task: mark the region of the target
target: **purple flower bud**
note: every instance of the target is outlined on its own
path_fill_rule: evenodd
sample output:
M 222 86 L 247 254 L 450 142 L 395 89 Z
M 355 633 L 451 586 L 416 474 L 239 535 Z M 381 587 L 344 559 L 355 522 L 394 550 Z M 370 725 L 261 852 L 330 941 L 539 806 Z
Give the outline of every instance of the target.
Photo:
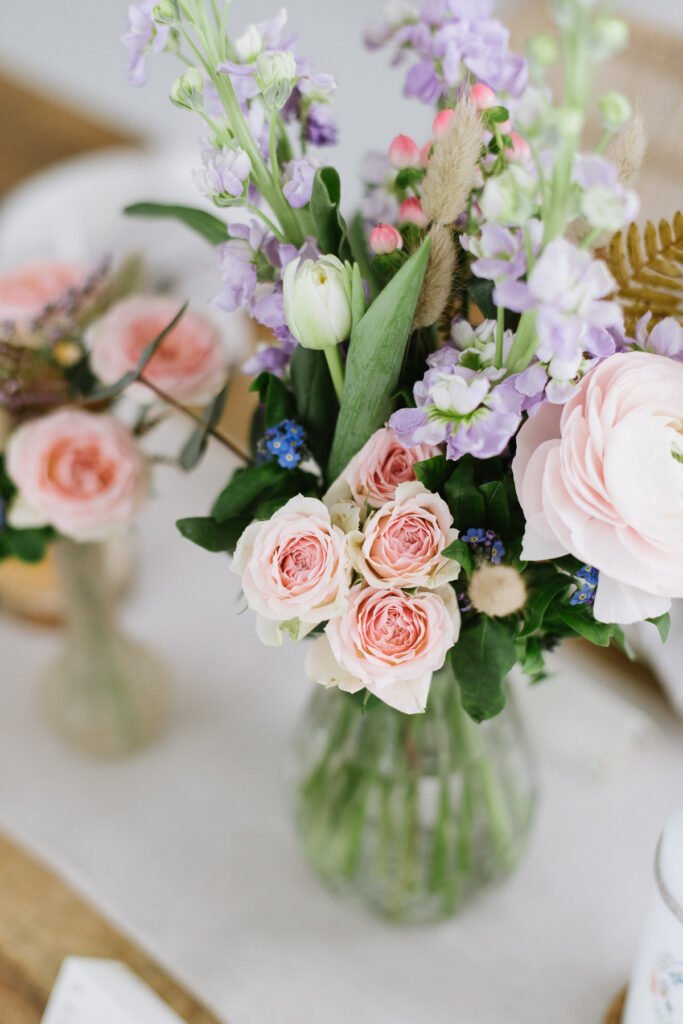
M 298 160 L 292 161 L 286 165 L 283 181 L 283 192 L 290 205 L 294 208 L 301 208 L 307 205 L 311 198 L 314 178 L 319 165 L 317 160 L 310 157 L 305 157 Z
M 333 145 L 337 143 L 338 133 L 335 118 L 332 108 L 328 103 L 312 102 L 308 108 L 306 123 L 306 137 L 309 142 L 317 146 Z

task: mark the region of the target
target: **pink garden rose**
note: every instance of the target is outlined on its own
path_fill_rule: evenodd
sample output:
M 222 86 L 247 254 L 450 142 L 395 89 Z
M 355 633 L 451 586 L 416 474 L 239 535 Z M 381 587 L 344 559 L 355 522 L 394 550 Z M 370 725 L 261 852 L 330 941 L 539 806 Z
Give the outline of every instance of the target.
M 0 275 L 0 321 L 10 321 L 22 328 L 27 327 L 48 305 L 57 301 L 71 289 L 82 284 L 88 273 L 88 268 L 78 264 L 42 262 L 28 265 Z
M 227 365 L 218 330 L 209 319 L 188 309 L 179 322 L 163 341 L 145 369 L 145 377 L 176 401 L 192 405 L 205 405 L 221 390 L 227 378 Z M 175 317 L 181 305 L 176 298 L 152 296 L 133 296 L 116 304 L 94 326 L 91 337 L 91 365 L 96 376 L 106 384 L 112 384 L 136 366 L 144 349 Z M 128 391 L 141 401 L 149 401 L 155 396 L 143 385 L 136 384 Z
M 447 652 L 457 640 L 460 628 L 460 615 L 454 591 L 447 585 L 437 590 L 408 593 L 398 589 L 380 590 L 358 584 L 351 589 L 346 614 L 329 622 L 324 636 L 315 641 L 307 655 L 307 672 L 312 681 L 353 693 L 365 687 L 388 705 L 409 714 L 425 711 L 433 672 L 443 667 Z
M 259 616 L 259 634 L 265 643 L 281 643 L 283 627 L 295 639 L 299 639 L 318 624 L 344 612 L 349 587 L 350 569 L 346 555 L 346 538 L 344 532 L 331 522 L 329 511 L 320 500 L 297 495 L 267 521 L 253 522 L 244 532 L 238 543 L 231 569 L 242 576 L 242 587 L 249 605 Z
M 518 496 L 527 521 L 522 558 L 539 561 L 570 554 L 601 571 L 593 613 L 599 621 L 626 624 L 661 615 L 669 609 L 672 598 L 683 598 L 683 364 L 663 356 L 634 352 L 612 356 L 593 369 L 581 382 L 573 398 L 563 407 L 546 405 L 521 428 L 513 469 Z
M 362 529 L 349 536 L 350 554 L 355 567 L 371 586 L 378 588 L 434 588 L 457 578 L 461 569 L 457 562 L 443 556 L 442 552 L 459 534 L 453 527 L 453 518 L 447 504 L 440 496 L 429 491 L 418 482 L 400 484 L 396 490 L 396 497 L 367 519 Z
M 63 535 L 79 541 L 97 541 L 132 522 L 147 494 L 147 464 L 129 430 L 112 416 L 66 408 L 24 424 L 12 434 L 6 449 L 7 470 L 19 493 L 10 510 L 10 523 L 17 527 L 50 525 Z
M 439 454 L 439 449 L 424 443 L 407 450 L 398 440 L 394 431 L 387 427 L 376 431 L 364 446 L 350 462 L 338 481 L 333 486 L 326 500 L 329 504 L 344 498 L 343 489 L 349 489 L 355 501 L 363 507 L 366 503 L 375 508 L 380 508 L 395 497 L 397 487 L 402 483 L 415 481 L 414 464 Z

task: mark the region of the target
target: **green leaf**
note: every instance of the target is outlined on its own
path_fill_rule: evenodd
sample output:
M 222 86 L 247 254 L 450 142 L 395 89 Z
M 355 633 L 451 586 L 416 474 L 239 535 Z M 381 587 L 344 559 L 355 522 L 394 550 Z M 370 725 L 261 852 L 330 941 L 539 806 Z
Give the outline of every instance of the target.
M 449 545 L 442 552 L 443 556 L 458 562 L 468 579 L 471 577 L 474 566 L 471 549 L 467 543 L 461 540 L 457 539 Z
M 424 487 L 433 492 L 437 493 L 442 489 L 445 483 L 447 472 L 447 462 L 444 455 L 438 455 L 429 459 L 416 463 L 413 468 L 418 481 L 422 483 Z
M 352 333 L 347 362 L 342 406 L 336 428 L 330 461 L 330 476 L 335 479 L 374 432 L 384 426 L 392 411 L 392 398 L 398 386 L 407 342 L 411 334 L 414 314 L 421 290 L 429 255 L 429 242 L 425 241 L 421 247 L 408 261 L 375 300 Z
M 171 204 L 163 204 L 152 202 L 139 202 L 126 207 L 123 212 L 130 216 L 178 220 L 202 236 L 214 246 L 225 242 L 229 239 L 228 228 L 224 222 L 208 212 L 201 209 Z
M 548 609 L 559 595 L 567 590 L 572 581 L 569 577 L 562 575 L 557 575 L 530 594 L 525 611 L 525 624 L 520 634 L 521 638 L 529 636 L 541 628 L 545 616 Z
M 352 255 L 349 243 L 346 224 L 340 212 L 341 185 L 338 172 L 333 167 L 323 167 L 317 171 L 314 180 L 310 208 L 315 227 L 316 236 L 322 254 L 333 254 L 344 260 L 350 260 Z
M 467 290 L 481 312 L 488 319 L 495 319 L 497 314 L 497 309 L 493 299 L 494 282 L 476 278 L 472 278 L 467 287 Z
M 33 564 L 42 561 L 45 556 L 48 545 L 56 536 L 56 532 L 50 527 L 22 529 L 7 528 L 0 532 L 0 537 L 3 541 L 2 554 L 6 557 L 13 557 L 27 563 Z
M 221 417 L 226 402 L 229 388 L 227 384 L 206 408 L 201 417 L 201 424 L 190 435 L 179 456 L 179 463 L 182 468 L 188 471 L 194 468 L 199 462 L 205 453 L 210 432 L 215 428 Z
M 489 108 L 482 112 L 482 118 L 485 124 L 502 124 L 509 120 L 510 114 L 507 108 L 500 105 L 490 108 Z
M 516 662 L 516 652 L 514 631 L 507 623 L 483 616 L 463 632 L 451 652 L 452 667 L 460 688 L 463 707 L 472 718 L 478 722 L 494 717 L 505 707 L 506 697 L 504 685 L 506 677 Z
M 479 490 L 485 501 L 485 518 L 486 528 L 494 530 L 503 537 L 510 536 L 511 522 L 507 488 L 502 480 L 485 483 L 480 486 Z
M 297 420 L 305 429 L 307 436 L 307 444 L 318 464 L 324 472 L 332 443 L 339 406 L 332 382 L 324 353 L 297 346 L 294 352 L 291 364 L 291 378 L 295 393 L 297 408 Z
M 583 637 L 595 645 L 605 647 L 609 646 L 613 635 L 613 627 L 609 624 L 599 622 L 593 618 L 592 612 L 588 609 L 580 609 L 570 606 L 558 606 L 558 614 L 562 622 L 578 635 Z
M 220 524 L 244 512 L 258 499 L 262 499 L 275 487 L 281 486 L 285 481 L 288 471 L 279 467 L 277 463 L 272 462 L 261 465 L 252 465 L 238 469 L 225 489 L 220 493 L 213 506 L 212 515 Z
M 647 621 L 653 624 L 659 632 L 662 643 L 666 643 L 670 632 L 671 624 L 671 617 L 669 613 L 666 613 L 658 617 L 649 619 Z
M 265 412 L 263 425 L 266 430 L 296 415 L 294 397 L 284 384 L 281 379 L 268 372 L 262 372 L 252 383 L 248 390 L 252 392 L 258 392 L 261 402 L 265 407 Z
M 352 274 L 352 291 L 351 296 L 352 318 L 352 331 L 362 318 L 366 310 L 366 302 L 360 268 L 357 264 L 354 264 Z
M 217 523 L 212 517 L 203 517 L 187 518 L 177 521 L 176 525 L 182 536 L 199 546 L 210 552 L 233 552 L 239 538 L 251 521 L 251 517 L 235 516 L 222 523 Z
M 426 174 L 425 168 L 420 168 L 409 167 L 401 169 L 396 177 L 395 185 L 398 189 L 403 190 L 410 189 L 422 182 Z
M 376 297 L 381 287 L 375 270 L 374 263 L 371 258 L 366 235 L 365 223 L 362 213 L 358 212 L 352 218 L 348 226 L 348 237 L 354 263 L 358 264 L 363 278 L 369 285 L 372 299 Z
M 87 404 L 97 403 L 112 400 L 120 396 L 126 389 L 139 380 L 148 364 L 163 341 L 177 325 L 186 311 L 188 303 L 185 303 L 172 320 L 160 333 L 145 346 L 135 368 L 125 374 L 117 381 L 109 386 L 94 390 L 88 397 Z
M 484 498 L 474 483 L 474 469 L 473 460 L 467 459 L 461 459 L 445 486 L 446 499 L 454 519 L 455 526 L 462 532 L 469 528 L 480 528 L 487 527 L 486 518 L 486 507 Z

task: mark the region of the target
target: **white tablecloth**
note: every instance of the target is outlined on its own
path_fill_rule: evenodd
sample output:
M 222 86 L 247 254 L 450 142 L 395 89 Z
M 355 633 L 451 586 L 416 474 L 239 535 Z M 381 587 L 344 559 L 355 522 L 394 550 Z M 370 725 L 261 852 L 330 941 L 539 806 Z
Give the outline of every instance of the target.
M 215 448 L 191 482 L 168 469 L 158 471 L 159 500 L 149 506 L 140 529 L 141 573 L 124 613 L 128 626 L 164 653 L 176 676 L 177 705 L 171 731 L 158 745 L 124 762 L 91 763 L 62 745 L 36 717 L 36 677 L 60 641 L 56 633 L 0 618 L 0 826 L 24 841 L 197 992 L 230 1024 L 457 1024 L 595 1024 L 628 973 L 649 889 L 655 839 L 671 807 L 683 798 L 683 731 L 653 694 L 651 711 L 661 724 L 610 778 L 599 782 L 580 768 L 546 756 L 541 768 L 543 795 L 531 850 L 516 876 L 448 924 L 417 929 L 391 927 L 328 893 L 310 873 L 296 846 L 283 790 L 283 770 L 291 729 L 309 692 L 301 672 L 301 652 L 292 646 L 277 654 L 258 645 L 252 615 L 236 616 L 239 582 L 223 558 L 206 554 L 176 536 L 175 517 L 202 512 L 230 469 L 224 450 Z M 590 672 L 590 663 L 579 659 L 568 672 Z

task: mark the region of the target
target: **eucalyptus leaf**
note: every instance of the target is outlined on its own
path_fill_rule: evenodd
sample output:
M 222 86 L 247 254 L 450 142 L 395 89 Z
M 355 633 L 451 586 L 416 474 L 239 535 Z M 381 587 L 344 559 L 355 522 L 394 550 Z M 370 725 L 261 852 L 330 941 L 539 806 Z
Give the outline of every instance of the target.
M 153 339 L 145 346 L 135 368 L 123 375 L 120 379 L 109 386 L 96 389 L 89 394 L 86 404 L 90 404 L 113 400 L 118 397 L 129 387 L 141 378 L 148 364 L 164 340 L 178 324 L 187 309 L 188 303 L 185 303 L 167 326 Z
M 376 299 L 352 332 L 347 360 L 342 405 L 335 432 L 329 468 L 331 478 L 336 479 L 348 463 L 374 432 L 384 426 L 392 411 L 394 395 L 398 386 L 406 347 L 411 333 L 414 314 L 421 290 L 429 256 L 429 242 L 425 241 Z
M 217 425 L 221 417 L 227 398 L 229 388 L 227 384 L 206 408 L 201 417 L 202 423 L 190 435 L 179 456 L 179 462 L 182 468 L 189 471 L 197 465 L 205 453 L 210 433 Z
M 224 222 L 210 213 L 202 209 L 171 204 L 163 204 L 152 202 L 139 202 L 126 207 L 123 212 L 130 216 L 163 219 L 173 219 L 179 221 L 203 237 L 214 246 L 225 242 L 229 239 L 228 228 Z

